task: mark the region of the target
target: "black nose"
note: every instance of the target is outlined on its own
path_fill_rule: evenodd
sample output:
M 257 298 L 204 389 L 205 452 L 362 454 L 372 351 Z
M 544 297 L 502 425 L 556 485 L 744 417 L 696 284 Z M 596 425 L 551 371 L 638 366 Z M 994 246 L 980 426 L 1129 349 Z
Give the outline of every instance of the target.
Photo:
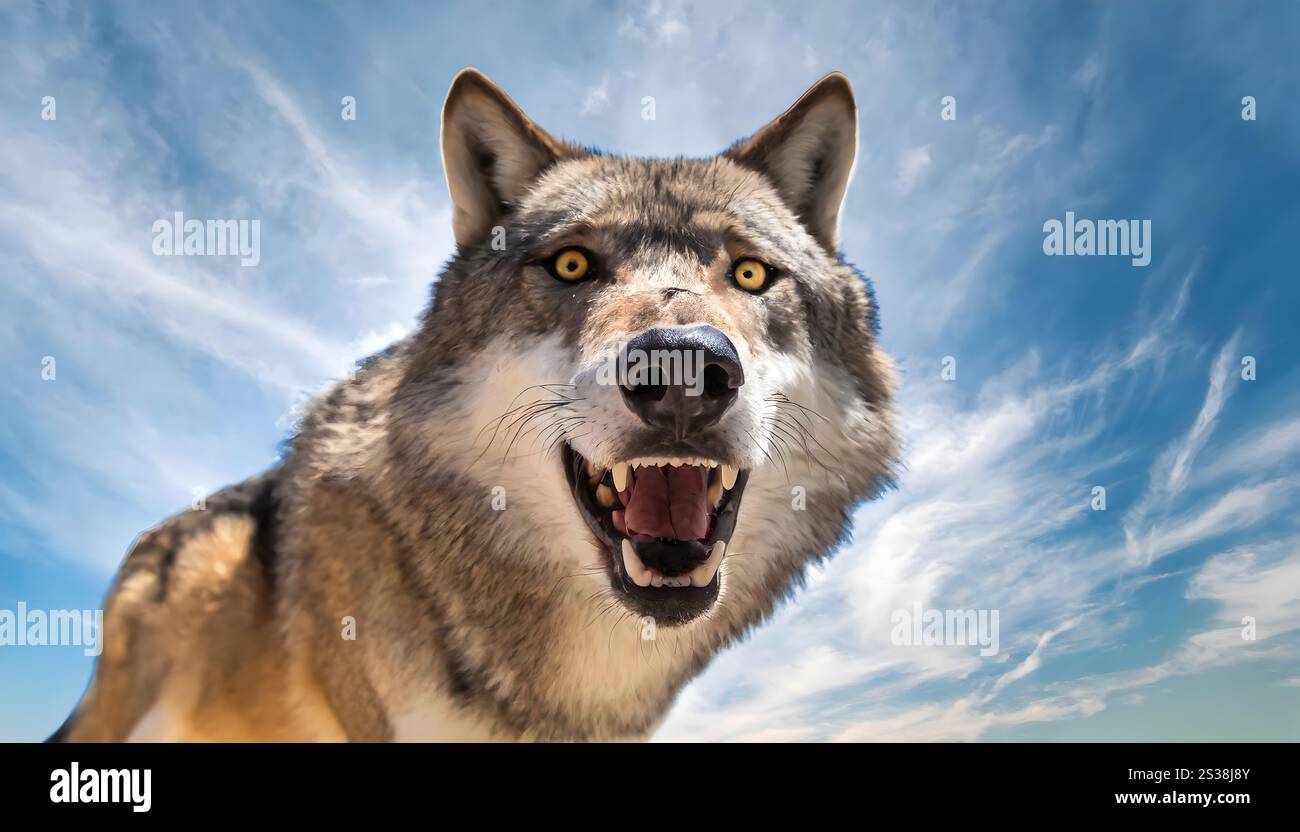
M 744 380 L 740 359 L 732 342 L 717 328 L 703 325 L 683 328 L 653 328 L 640 333 L 625 346 L 620 381 L 623 397 L 629 408 L 647 424 L 671 431 L 675 438 L 684 439 L 690 432 L 716 423 L 736 399 Z

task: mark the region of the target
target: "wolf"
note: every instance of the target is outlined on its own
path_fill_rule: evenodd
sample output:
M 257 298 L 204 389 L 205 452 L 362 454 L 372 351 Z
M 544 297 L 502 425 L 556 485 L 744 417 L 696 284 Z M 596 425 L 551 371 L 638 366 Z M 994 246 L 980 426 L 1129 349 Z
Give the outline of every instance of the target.
M 81 701 L 52 741 L 602 741 L 646 739 L 656 731 L 682 687 L 802 586 L 806 570 L 847 541 L 853 508 L 891 484 L 900 456 L 893 407 L 897 371 L 878 343 L 878 313 L 870 284 L 839 254 L 839 215 L 857 152 L 857 113 L 850 83 L 838 72 L 822 78 L 778 118 L 713 158 L 649 160 L 620 157 L 558 139 L 538 126 L 484 74 L 471 68 L 457 74 L 444 103 L 440 136 L 456 246 L 414 334 L 366 360 L 307 406 L 279 465 L 138 536 L 106 601 L 103 653 Z M 621 373 L 631 356 L 655 372 Z

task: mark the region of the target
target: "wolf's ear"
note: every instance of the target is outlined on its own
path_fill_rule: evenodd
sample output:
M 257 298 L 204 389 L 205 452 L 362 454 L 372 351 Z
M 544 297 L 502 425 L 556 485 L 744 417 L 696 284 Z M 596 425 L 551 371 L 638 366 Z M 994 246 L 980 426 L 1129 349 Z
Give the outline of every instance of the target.
M 740 163 L 766 174 L 774 183 L 784 199 L 822 246 L 834 257 L 839 246 L 838 217 L 854 162 L 857 142 L 856 106 L 849 81 L 843 74 L 836 72 L 824 77 L 815 84 L 790 108 L 751 137 L 736 144 L 725 155 Z
M 441 147 L 444 169 L 453 205 L 453 228 L 458 247 L 468 247 L 483 240 L 497 221 L 522 195 L 539 174 L 558 159 L 571 153 L 572 149 L 534 124 L 506 94 L 477 69 L 465 68 L 454 78 L 444 104 L 441 125 Z

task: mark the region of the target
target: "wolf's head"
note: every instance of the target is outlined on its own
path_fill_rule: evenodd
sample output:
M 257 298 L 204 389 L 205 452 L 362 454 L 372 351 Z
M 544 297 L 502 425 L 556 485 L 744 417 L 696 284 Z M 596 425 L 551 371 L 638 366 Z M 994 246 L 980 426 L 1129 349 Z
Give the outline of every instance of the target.
M 464 70 L 451 86 L 442 117 L 442 155 L 453 204 L 457 253 L 441 278 L 406 374 L 399 418 L 421 438 L 402 442 L 404 452 L 424 456 L 421 441 L 435 446 L 440 461 L 457 461 L 485 505 L 498 498 L 499 517 L 475 522 L 510 526 L 518 550 L 466 557 L 530 557 L 557 563 L 588 585 L 593 612 L 611 600 L 663 627 L 717 628 L 714 646 L 767 613 L 814 562 L 844 539 L 853 505 L 877 492 L 890 473 L 897 453 L 891 415 L 892 364 L 876 344 L 877 313 L 868 283 L 838 256 L 839 215 L 856 151 L 856 110 L 848 80 L 837 73 L 823 78 L 780 117 L 714 159 L 660 161 L 618 158 L 568 144 L 543 131 L 479 71 Z

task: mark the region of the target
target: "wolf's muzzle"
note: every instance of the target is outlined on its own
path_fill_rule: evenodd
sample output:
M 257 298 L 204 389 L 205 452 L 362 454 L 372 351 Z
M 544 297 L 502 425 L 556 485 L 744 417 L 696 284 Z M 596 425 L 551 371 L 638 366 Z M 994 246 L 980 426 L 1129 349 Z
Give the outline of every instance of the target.
M 670 432 L 675 439 L 682 439 L 695 431 L 715 424 L 735 401 L 744 382 L 743 367 L 734 345 L 721 331 L 710 325 L 677 328 L 659 327 L 646 330 L 635 337 L 624 347 L 623 366 L 630 369 L 620 381 L 623 398 L 629 409 L 646 424 Z

